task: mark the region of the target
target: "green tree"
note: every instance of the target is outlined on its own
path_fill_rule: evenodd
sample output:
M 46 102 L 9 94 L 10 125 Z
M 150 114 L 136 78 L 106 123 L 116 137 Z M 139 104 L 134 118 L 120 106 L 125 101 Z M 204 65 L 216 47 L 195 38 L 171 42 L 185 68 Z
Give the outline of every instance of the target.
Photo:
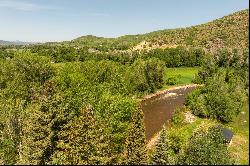
M 129 128 L 129 132 L 126 140 L 123 154 L 121 160 L 121 164 L 130 165 L 143 165 L 147 164 L 147 159 L 146 144 L 145 131 L 143 121 L 143 114 L 141 109 L 137 109 L 139 110 L 135 110 L 133 115 L 132 117 L 131 124 Z
M 174 150 L 171 147 L 171 142 L 169 138 L 168 137 L 166 128 L 164 127 L 160 133 L 159 139 L 158 140 L 155 146 L 154 152 L 153 153 L 150 159 L 150 162 L 154 165 L 174 165 L 176 161 L 175 154 Z
M 190 140 L 184 152 L 180 158 L 179 163 L 177 164 L 194 165 L 231 165 L 233 164 L 233 160 L 232 160 L 225 144 L 224 145 L 224 140 L 221 129 L 217 127 L 211 127 L 207 130 L 209 131 L 200 130 L 195 132 L 190 139 Z
M 244 90 L 244 86 L 237 76 L 232 75 L 228 75 L 227 71 L 223 70 L 220 70 L 210 78 L 207 81 L 204 86 L 197 90 L 191 93 L 187 98 L 186 103 L 194 114 L 198 116 L 210 117 L 213 118 L 218 119 L 224 122 L 228 122 L 232 121 L 233 117 L 237 116 L 243 106 L 243 102 L 245 98 Z
M 94 117 L 92 108 L 91 107 L 87 108 L 82 108 L 79 114 L 70 120 L 62 129 L 58 134 L 58 142 L 54 154 L 52 158 L 52 163 L 55 164 L 75 164 L 73 165 L 82 164 L 82 165 L 97 164 L 99 159 L 96 158 L 98 154 L 98 144 L 100 140 L 100 134 L 98 134 L 98 130 L 96 121 Z

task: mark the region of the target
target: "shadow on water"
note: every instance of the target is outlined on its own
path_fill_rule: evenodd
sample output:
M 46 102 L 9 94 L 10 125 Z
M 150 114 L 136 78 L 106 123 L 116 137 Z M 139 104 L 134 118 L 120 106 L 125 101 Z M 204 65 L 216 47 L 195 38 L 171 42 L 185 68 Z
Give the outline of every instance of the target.
M 187 87 L 183 88 L 170 90 L 165 93 L 151 98 L 141 102 L 143 113 L 144 111 L 144 120 L 146 136 L 146 140 L 149 141 L 154 135 L 160 131 L 165 123 L 171 119 L 173 111 L 177 108 L 178 108 L 182 107 L 185 101 L 185 99 L 188 93 L 189 93 L 195 89 L 195 87 Z

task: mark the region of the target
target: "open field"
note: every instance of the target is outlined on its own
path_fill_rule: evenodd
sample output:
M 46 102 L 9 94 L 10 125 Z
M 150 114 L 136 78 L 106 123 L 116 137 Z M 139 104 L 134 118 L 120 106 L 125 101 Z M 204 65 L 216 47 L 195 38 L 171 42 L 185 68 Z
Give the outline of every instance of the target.
M 177 86 L 184 85 L 192 84 L 192 81 L 197 73 L 198 73 L 199 68 L 197 67 L 182 67 L 178 68 L 166 68 L 165 74 L 163 78 L 164 80 L 164 84 L 162 88 L 158 90 L 163 90 L 168 89 L 168 88 Z M 168 78 L 176 78 L 176 84 L 174 85 L 169 85 L 166 83 Z
M 177 79 L 177 85 L 188 84 L 192 83 L 192 81 L 194 78 L 195 74 L 199 73 L 198 72 L 199 67 L 198 69 L 198 67 L 182 67 L 180 68 L 167 68 L 165 74 L 165 81 L 168 78 L 172 77 L 176 77 Z

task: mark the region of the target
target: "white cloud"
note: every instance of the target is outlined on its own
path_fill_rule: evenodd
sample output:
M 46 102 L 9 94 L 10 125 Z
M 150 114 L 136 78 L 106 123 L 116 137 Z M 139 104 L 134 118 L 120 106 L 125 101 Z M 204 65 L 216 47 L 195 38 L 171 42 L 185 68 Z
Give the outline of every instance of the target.
M 43 6 L 27 2 L 22 1 L 18 0 L 20 1 L 8 0 L 0 0 L 0 8 L 6 8 L 22 11 L 31 11 L 48 10 L 52 10 L 56 8 L 49 7 L 47 6 Z

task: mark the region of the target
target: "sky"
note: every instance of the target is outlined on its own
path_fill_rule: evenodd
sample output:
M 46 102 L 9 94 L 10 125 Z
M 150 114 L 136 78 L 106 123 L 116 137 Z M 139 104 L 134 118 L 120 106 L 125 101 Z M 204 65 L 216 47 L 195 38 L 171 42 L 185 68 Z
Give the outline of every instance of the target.
M 17 40 L 33 42 L 60 41 L 71 40 L 78 37 L 86 35 L 92 35 L 106 37 L 116 37 L 129 34 L 141 34 L 158 30 L 185 27 L 205 23 L 243 9 L 248 9 L 249 4 L 249 0 L 0 0 L 0 40 L 16 41 Z

